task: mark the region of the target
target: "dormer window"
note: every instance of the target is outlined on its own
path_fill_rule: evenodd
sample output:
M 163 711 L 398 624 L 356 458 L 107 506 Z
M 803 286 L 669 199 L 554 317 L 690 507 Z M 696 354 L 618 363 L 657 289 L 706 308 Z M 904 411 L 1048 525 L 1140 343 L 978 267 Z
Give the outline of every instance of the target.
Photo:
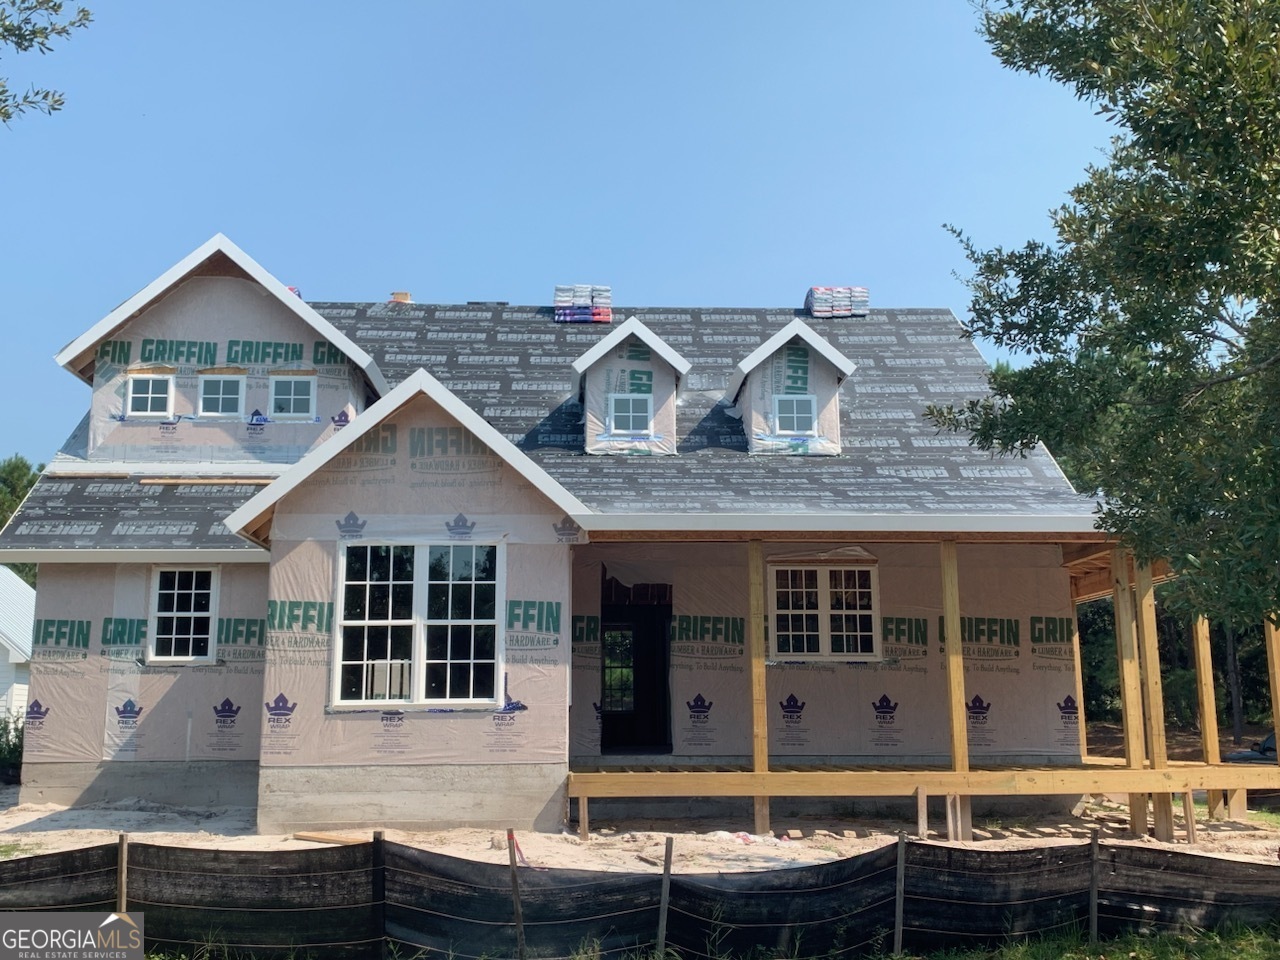
M 610 408 L 610 433 L 614 435 L 645 436 L 652 436 L 652 396 L 648 394 L 627 393 L 629 394 L 611 394 L 609 398 Z
M 245 378 L 240 376 L 202 376 L 199 379 L 200 393 L 199 415 L 207 417 L 229 417 L 238 416 L 242 413 Z
M 128 377 L 128 405 L 127 412 L 129 416 L 166 418 L 171 415 L 172 407 L 173 380 L 171 376 L 138 375 Z
M 271 416 L 283 419 L 300 419 L 313 417 L 315 408 L 314 400 L 315 394 L 316 378 L 311 376 L 277 376 L 271 378 Z
M 776 434 L 786 436 L 795 435 L 814 436 L 815 430 L 817 401 L 815 395 L 775 395 L 773 414 Z

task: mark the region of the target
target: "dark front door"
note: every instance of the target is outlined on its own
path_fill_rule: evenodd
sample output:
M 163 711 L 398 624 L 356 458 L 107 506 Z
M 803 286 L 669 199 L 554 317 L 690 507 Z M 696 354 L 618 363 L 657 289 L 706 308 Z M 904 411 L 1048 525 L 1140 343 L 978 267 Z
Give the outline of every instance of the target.
M 671 752 L 669 678 L 669 629 L 672 609 L 669 604 L 607 604 L 602 606 L 602 667 L 601 748 L 603 753 L 667 753 Z

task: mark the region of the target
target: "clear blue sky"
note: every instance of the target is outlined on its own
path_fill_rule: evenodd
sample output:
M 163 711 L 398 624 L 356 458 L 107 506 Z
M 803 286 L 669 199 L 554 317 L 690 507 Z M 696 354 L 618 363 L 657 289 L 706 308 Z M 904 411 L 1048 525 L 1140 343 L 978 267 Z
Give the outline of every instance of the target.
M 376 300 L 403 289 L 424 303 L 490 299 L 548 305 L 556 282 L 611 283 L 619 305 L 800 306 L 808 285 L 865 284 L 875 306 L 967 308 L 963 257 L 942 223 L 959 224 L 984 246 L 1049 236 L 1047 213 L 1099 158 L 1110 129 L 1061 87 L 1003 70 L 975 33 L 976 16 L 963 0 L 835 0 L 820 2 L 394 0 L 366 5 L 315 0 L 224 0 L 213 4 L 88 1 L 96 21 L 47 56 L 0 54 L 0 71 L 16 89 L 32 82 L 64 90 L 68 106 L 53 117 L 27 116 L 0 130 L 0 279 L 7 364 L 0 457 L 16 451 L 37 462 L 51 457 L 88 407 L 89 389 L 51 361 L 56 351 L 217 231 L 311 300 Z

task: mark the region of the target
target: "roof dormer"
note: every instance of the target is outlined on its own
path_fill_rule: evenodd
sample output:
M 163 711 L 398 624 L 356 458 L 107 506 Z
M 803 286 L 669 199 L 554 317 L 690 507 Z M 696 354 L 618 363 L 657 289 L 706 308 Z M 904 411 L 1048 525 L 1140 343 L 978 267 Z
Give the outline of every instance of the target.
M 680 385 L 690 368 L 689 362 L 633 316 L 602 339 L 573 363 L 577 392 L 583 399 L 586 453 L 595 454 L 672 455 L 676 453 L 676 402 Z
M 839 433 L 839 387 L 855 369 L 855 364 L 798 318 L 779 331 L 739 363 L 730 378 L 726 399 L 740 408 L 750 454 L 837 455 L 842 451 Z

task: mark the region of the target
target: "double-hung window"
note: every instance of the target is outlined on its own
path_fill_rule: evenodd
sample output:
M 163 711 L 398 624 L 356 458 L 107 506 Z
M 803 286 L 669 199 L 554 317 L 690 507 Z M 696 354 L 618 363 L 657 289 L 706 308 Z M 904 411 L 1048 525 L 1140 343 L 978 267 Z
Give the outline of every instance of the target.
M 313 376 L 272 376 L 271 381 L 271 414 L 272 418 L 291 419 L 309 419 L 315 416 L 316 405 L 315 400 L 317 378 Z
M 775 431 L 777 435 L 814 435 L 816 430 L 816 397 L 812 395 L 797 395 L 781 394 L 774 396 L 773 407 Z
M 243 400 L 245 381 L 244 376 L 224 376 L 202 375 L 199 379 L 200 396 L 199 407 L 199 415 L 206 417 L 239 417 L 243 410 Z
M 501 642 L 497 612 L 501 609 L 500 546 L 483 544 L 447 543 L 422 545 L 355 544 L 344 547 L 335 701 L 354 704 L 387 701 L 412 703 L 493 704 L 500 699 Z
M 614 435 L 647 436 L 652 434 L 652 394 L 609 394 L 609 432 Z
M 173 378 L 167 375 L 155 375 L 142 374 L 130 376 L 128 380 L 127 415 L 137 417 L 151 417 L 168 418 L 172 412 Z
M 152 610 L 148 626 L 148 662 L 212 662 L 215 657 L 218 574 L 217 568 L 157 568 L 153 570 Z
M 875 660 L 881 656 L 877 638 L 877 575 L 875 566 L 831 566 L 798 564 L 771 567 L 771 630 L 773 655 L 780 659 Z

